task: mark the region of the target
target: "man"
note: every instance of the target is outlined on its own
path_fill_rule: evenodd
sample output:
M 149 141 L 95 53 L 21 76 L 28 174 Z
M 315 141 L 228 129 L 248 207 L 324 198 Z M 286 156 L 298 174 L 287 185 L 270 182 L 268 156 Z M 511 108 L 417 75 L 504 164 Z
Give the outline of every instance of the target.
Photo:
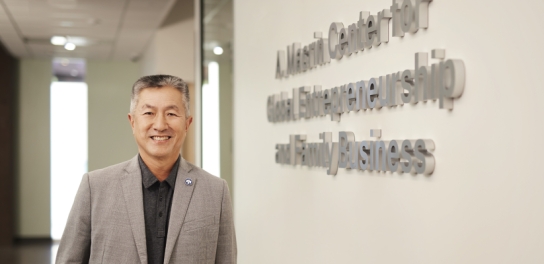
M 236 263 L 237 251 L 230 196 L 226 182 L 185 161 L 179 154 L 192 119 L 189 110 L 189 94 L 187 86 L 180 78 L 166 75 L 141 77 L 133 86 L 132 91 L 129 119 L 140 154 L 128 161 L 102 169 L 90 172 L 84 175 L 72 207 L 58 250 L 56 263 L 140 263 L 145 264 L 174 263 Z

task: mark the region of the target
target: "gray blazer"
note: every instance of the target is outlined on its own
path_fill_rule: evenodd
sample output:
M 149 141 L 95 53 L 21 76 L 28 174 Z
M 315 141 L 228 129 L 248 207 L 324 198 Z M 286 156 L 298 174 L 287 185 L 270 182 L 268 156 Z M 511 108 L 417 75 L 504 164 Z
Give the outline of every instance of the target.
M 147 257 L 142 187 L 142 178 L 137 156 L 131 160 L 102 169 L 87 173 L 83 177 L 71 210 L 57 253 L 56 263 L 136 263 L 147 264 Z M 179 166 L 172 203 L 166 245 L 164 263 L 236 263 L 237 251 L 230 196 L 226 182 L 181 159 Z M 193 181 L 191 185 L 186 184 L 187 177 Z

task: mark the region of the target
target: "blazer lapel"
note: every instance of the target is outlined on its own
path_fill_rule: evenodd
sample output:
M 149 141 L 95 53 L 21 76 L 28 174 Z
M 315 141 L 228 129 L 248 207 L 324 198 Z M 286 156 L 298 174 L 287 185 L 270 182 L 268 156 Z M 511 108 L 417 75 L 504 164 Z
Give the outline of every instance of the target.
M 138 162 L 138 155 L 131 160 L 129 164 L 125 169 L 126 172 L 120 179 L 122 185 L 125 202 L 136 246 L 142 264 L 147 264 L 147 255 L 145 231 L 145 223 L 143 205 L 142 182 L 142 177 Z
M 164 263 L 166 264 L 170 261 L 174 246 L 175 245 L 185 218 L 197 180 L 195 177 L 191 177 L 189 173 L 192 169 L 186 161 L 182 157 L 179 167 L 176 180 L 169 222 L 165 252 Z M 190 184 L 186 184 L 186 179 L 191 179 L 192 183 Z

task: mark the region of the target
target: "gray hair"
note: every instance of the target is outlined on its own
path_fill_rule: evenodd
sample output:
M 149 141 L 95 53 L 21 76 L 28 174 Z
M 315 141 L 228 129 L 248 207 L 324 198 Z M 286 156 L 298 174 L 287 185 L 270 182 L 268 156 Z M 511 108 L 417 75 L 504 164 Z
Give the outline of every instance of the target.
M 130 107 L 130 113 L 133 113 L 138 101 L 139 95 L 142 89 L 152 88 L 173 87 L 181 92 L 183 96 L 183 101 L 185 108 L 185 116 L 188 117 L 190 116 L 190 109 L 189 105 L 190 101 L 190 97 L 188 88 L 187 84 L 180 78 L 175 76 L 167 75 L 151 75 L 142 77 L 135 82 L 132 88 L 131 100 Z

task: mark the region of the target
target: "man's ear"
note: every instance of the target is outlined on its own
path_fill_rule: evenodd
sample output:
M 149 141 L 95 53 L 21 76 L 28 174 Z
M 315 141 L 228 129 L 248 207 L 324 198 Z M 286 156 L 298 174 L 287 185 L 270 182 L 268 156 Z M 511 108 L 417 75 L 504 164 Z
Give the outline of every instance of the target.
M 191 115 L 190 117 L 186 119 L 185 124 L 186 122 L 186 131 L 187 131 L 191 124 L 193 120 L 193 118 Z
M 128 119 L 130 124 L 133 131 L 134 134 L 134 120 L 135 122 L 133 115 L 132 117 L 131 113 L 128 113 Z

